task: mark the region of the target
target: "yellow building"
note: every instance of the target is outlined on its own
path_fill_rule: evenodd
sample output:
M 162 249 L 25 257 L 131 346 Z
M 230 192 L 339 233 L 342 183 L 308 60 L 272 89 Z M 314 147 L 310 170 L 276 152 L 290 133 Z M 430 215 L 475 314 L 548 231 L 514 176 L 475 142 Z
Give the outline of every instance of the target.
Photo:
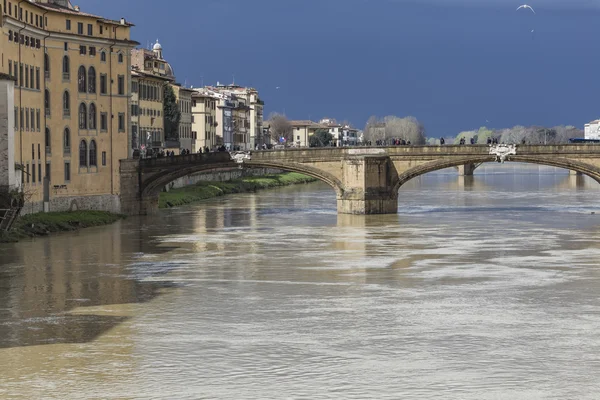
M 328 130 L 329 128 L 327 126 L 319 124 L 309 120 L 291 120 L 290 123 L 292 127 L 292 131 L 293 141 L 288 143 L 289 145 L 297 147 L 309 147 L 309 139 L 317 130 L 322 129 Z
M 192 135 L 195 139 L 196 143 L 195 153 L 196 152 L 207 147 L 210 151 L 217 146 L 217 104 L 218 100 L 214 94 L 203 89 L 192 92 Z
M 115 21 L 83 12 L 66 0 L 7 1 L 0 4 L 0 46 L 3 72 L 16 79 L 14 99 L 15 135 L 14 163 L 22 170 L 20 183 L 29 199 L 25 212 L 87 208 L 118 210 L 119 178 L 119 160 L 128 157 L 130 51 L 137 43 L 130 39 L 131 24 L 123 19 Z
M 149 148 L 154 152 L 166 149 L 163 108 L 164 86 L 175 81 L 172 67 L 163 58 L 162 47 L 157 41 L 154 45 L 152 50 L 143 49 L 131 49 L 132 80 L 132 90 L 137 96 L 137 125 L 135 129 L 132 120 L 132 132 L 136 129 L 139 139 L 137 143 L 142 153 L 147 152 Z M 132 139 L 131 143 L 136 142 Z

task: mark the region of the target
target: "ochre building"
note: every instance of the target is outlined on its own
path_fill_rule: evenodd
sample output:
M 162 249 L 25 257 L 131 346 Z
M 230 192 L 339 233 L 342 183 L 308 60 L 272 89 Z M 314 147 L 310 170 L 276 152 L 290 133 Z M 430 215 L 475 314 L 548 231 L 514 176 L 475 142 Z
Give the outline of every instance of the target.
M 131 24 L 123 19 L 116 21 L 83 12 L 66 0 L 1 1 L 0 6 L 0 44 L 2 72 L 15 79 L 14 104 L 14 159 L 18 179 L 29 200 L 24 212 L 53 211 L 80 208 L 118 210 L 119 178 L 119 160 L 128 158 L 128 148 L 132 148 L 130 132 L 130 107 L 131 51 L 138 43 L 130 39 Z

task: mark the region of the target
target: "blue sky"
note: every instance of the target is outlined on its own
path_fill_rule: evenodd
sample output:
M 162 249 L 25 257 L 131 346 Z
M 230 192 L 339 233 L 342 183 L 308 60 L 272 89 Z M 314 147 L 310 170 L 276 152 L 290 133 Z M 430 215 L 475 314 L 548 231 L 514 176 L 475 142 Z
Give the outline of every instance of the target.
M 329 117 L 350 121 L 361 129 L 370 115 L 416 116 L 425 126 L 428 136 L 454 135 L 460 131 L 486 126 L 496 128 L 518 125 L 574 125 L 582 128 L 585 122 L 600 117 L 600 55 L 598 51 L 598 22 L 600 15 L 600 0 L 528 0 L 536 11 L 535 15 L 528 10 L 515 11 L 523 0 L 172 0 L 168 2 L 149 0 L 75 0 L 82 10 L 116 19 L 124 17 L 136 24 L 131 37 L 145 45 L 158 39 L 163 46 L 165 58 L 173 65 L 179 81 L 191 85 L 230 83 L 235 73 L 235 83 L 256 87 L 266 103 L 266 112 L 284 112 L 291 119 L 317 119 Z

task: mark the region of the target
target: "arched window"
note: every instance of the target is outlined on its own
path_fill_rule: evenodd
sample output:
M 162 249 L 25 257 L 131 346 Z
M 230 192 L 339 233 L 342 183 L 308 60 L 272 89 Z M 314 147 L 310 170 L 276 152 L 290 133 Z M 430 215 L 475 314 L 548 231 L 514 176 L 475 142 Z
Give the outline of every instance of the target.
M 49 116 L 50 114 L 50 93 L 48 89 L 45 89 L 44 98 L 45 112 L 46 116 Z
M 45 129 L 45 141 L 46 153 L 50 153 L 51 145 L 51 141 L 50 130 L 47 126 Z
M 47 53 L 45 53 L 44 56 L 44 69 L 45 77 L 48 78 L 50 77 L 50 64 L 49 57 Z
M 86 83 L 87 83 L 86 70 L 84 66 L 80 66 L 78 72 L 78 89 L 79 93 L 86 93 L 87 86 Z
M 89 125 L 88 125 L 90 130 L 95 130 L 97 127 L 97 118 L 96 107 L 94 103 L 89 104 Z
M 101 51 L 100 56 L 101 63 L 102 62 L 106 62 L 106 53 L 105 51 Z
M 63 147 L 66 153 L 68 152 L 70 155 L 70 132 L 69 128 L 65 128 L 63 135 Z
M 87 129 L 87 109 L 85 104 L 81 103 L 79 107 L 79 129 Z
M 123 63 L 123 60 L 124 58 L 122 53 L 119 53 L 118 56 L 118 63 Z
M 95 140 L 91 140 L 89 147 L 89 166 L 97 166 L 97 153 L 96 144 Z
M 63 79 L 66 80 L 70 79 L 70 64 L 69 57 L 65 55 L 63 58 L 63 71 L 62 69 L 63 75 Z
M 66 116 L 70 116 L 70 95 L 68 91 L 65 91 L 63 94 L 63 115 Z
M 87 144 L 85 140 L 81 140 L 79 147 L 79 166 L 82 167 L 87 167 Z
M 91 93 L 96 93 L 96 74 L 95 69 L 94 67 L 90 67 L 88 71 L 88 92 Z

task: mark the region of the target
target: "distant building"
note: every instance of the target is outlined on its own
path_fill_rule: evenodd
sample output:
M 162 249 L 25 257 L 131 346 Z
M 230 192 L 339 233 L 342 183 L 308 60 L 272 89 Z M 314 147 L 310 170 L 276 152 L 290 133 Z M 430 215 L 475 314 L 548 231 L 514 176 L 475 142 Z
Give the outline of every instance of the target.
M 595 120 L 585 124 L 584 131 L 584 138 L 587 139 L 600 139 L 600 120 Z
M 171 86 L 173 88 L 177 101 L 178 108 L 181 114 L 178 133 L 179 145 L 181 150 L 190 150 L 191 152 L 195 151 L 195 139 L 192 134 L 192 96 L 193 90 L 182 87 L 181 85 L 172 83 Z
M 290 123 L 292 127 L 293 143 L 288 143 L 297 147 L 309 147 L 309 139 L 311 135 L 315 134 L 316 131 L 320 129 L 328 129 L 328 127 L 309 120 L 291 120 Z
M 332 141 L 335 146 L 339 146 L 342 141 L 342 125 L 337 123 L 336 119 L 324 118 L 319 121 L 319 124 L 326 126 L 328 128 L 329 132 L 332 136 Z
M 342 127 L 341 142 L 343 146 L 353 146 L 358 144 L 359 142 L 359 130 L 351 127 L 350 125 L 345 125 Z
M 154 45 L 152 50 L 142 49 L 131 49 L 132 85 L 133 96 L 132 101 L 137 100 L 137 107 L 133 107 L 137 113 L 131 120 L 131 138 L 130 142 L 132 146 L 137 145 L 141 151 L 151 149 L 158 151 L 166 148 L 164 126 L 163 103 L 164 95 L 163 91 L 166 84 L 176 82 L 172 67 L 163 59 L 162 46 L 157 41 Z M 134 131 L 138 137 L 133 137 Z
M 192 114 L 191 118 L 192 124 L 192 135 L 195 142 L 192 151 L 195 152 L 206 147 L 210 150 L 214 149 L 217 145 L 217 112 L 216 106 L 219 100 L 216 94 L 205 89 L 197 89 L 192 92 Z

